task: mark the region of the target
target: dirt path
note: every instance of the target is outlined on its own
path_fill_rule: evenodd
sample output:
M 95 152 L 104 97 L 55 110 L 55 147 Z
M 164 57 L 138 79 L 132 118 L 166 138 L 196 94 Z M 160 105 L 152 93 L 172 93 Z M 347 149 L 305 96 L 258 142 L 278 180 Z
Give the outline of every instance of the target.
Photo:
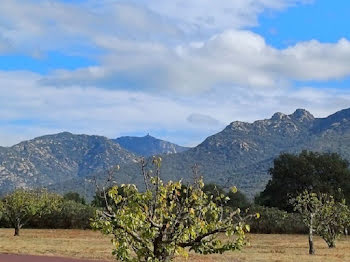
M 59 257 L 36 256 L 24 255 L 18 255 L 4 254 L 0 254 L 0 262 L 102 262 L 104 261 L 88 260 L 74 259 Z

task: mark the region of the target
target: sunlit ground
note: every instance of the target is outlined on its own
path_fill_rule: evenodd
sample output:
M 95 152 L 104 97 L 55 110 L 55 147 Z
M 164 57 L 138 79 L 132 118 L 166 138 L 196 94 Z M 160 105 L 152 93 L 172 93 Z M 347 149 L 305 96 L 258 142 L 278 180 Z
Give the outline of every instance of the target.
M 22 229 L 20 237 L 13 237 L 13 230 L 9 229 L 0 229 L 0 253 L 26 254 L 39 255 L 58 256 L 106 260 L 113 260 L 111 253 L 112 246 L 109 238 L 107 238 L 99 233 L 88 230 L 38 230 Z M 315 244 L 316 253 L 313 257 L 308 255 L 308 244 L 306 235 L 249 235 L 250 245 L 241 252 L 229 252 L 222 255 L 214 255 L 206 256 L 191 254 L 187 261 L 202 262 L 217 261 L 224 261 L 271 262 L 283 261 L 294 262 L 306 262 L 310 261 L 325 262 L 338 262 L 350 261 L 350 238 L 343 238 L 337 242 L 337 248 L 333 249 L 329 249 L 323 240 L 316 237 Z M 176 258 L 177 262 L 186 261 L 184 258 Z

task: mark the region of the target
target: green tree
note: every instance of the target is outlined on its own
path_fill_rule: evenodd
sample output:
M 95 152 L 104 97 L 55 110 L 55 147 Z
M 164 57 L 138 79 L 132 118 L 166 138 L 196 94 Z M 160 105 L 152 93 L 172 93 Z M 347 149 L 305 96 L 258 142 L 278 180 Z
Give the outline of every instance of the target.
M 82 204 L 72 200 L 66 200 L 61 203 L 61 206 L 59 212 L 55 212 L 55 216 L 53 218 L 54 222 L 53 226 L 57 228 L 57 227 L 66 229 L 73 228 L 85 229 L 90 227 L 90 221 L 94 216 L 95 212 L 95 208 L 91 207 L 92 206 Z
M 91 204 L 93 207 L 100 208 L 106 207 L 104 196 L 102 192 L 100 191 L 96 191 L 91 202 Z M 109 199 L 106 201 L 110 202 L 111 200 Z M 108 191 L 111 189 L 107 190 Z
M 120 261 L 172 261 L 175 255 L 180 254 L 187 255 L 187 248 L 201 254 L 220 253 L 230 250 L 241 249 L 245 243 L 245 232 L 249 231 L 249 227 L 246 223 L 247 217 L 241 217 L 239 209 L 234 211 L 229 208 L 216 204 L 212 197 L 203 192 L 204 185 L 201 179 L 196 180 L 193 184 L 183 185 L 182 181 L 163 183 L 159 172 L 161 158 L 154 158 L 152 162 L 156 165 L 155 176 L 144 173 L 146 192 L 140 192 L 135 185 L 125 185 L 115 186 L 108 192 L 109 196 L 113 201 L 113 205 L 108 205 L 106 210 L 97 211 L 97 215 L 92 224 L 93 227 L 113 236 L 114 254 Z M 230 236 L 235 234 L 236 238 L 228 238 L 224 242 L 216 237 L 221 233 L 225 233 Z M 224 196 L 222 201 L 227 201 L 228 197 Z
M 59 195 L 49 193 L 45 190 L 29 190 L 19 189 L 6 196 L 1 200 L 2 204 L 1 208 L 4 216 L 10 223 L 14 227 L 15 231 L 15 236 L 19 236 L 20 229 L 34 218 L 43 216 L 44 215 L 50 213 L 58 208 L 61 201 L 62 201 L 62 197 L 58 196 Z
M 304 192 L 296 197 L 291 199 L 290 202 L 294 207 L 294 210 L 299 212 L 302 216 L 305 224 L 308 227 L 309 231 L 309 254 L 312 255 L 315 253 L 314 245 L 313 240 L 313 234 L 315 233 L 317 225 L 317 215 L 320 211 L 321 210 L 323 205 L 322 200 L 319 199 L 316 193 L 309 193 L 308 191 L 304 191 Z
M 230 199 L 227 201 L 225 201 L 224 205 L 233 209 L 238 209 L 236 208 L 244 209 L 248 208 L 250 205 L 249 201 L 248 201 L 246 196 L 241 192 L 238 190 L 234 192 L 231 190 L 227 192 L 221 186 L 211 183 L 207 184 L 204 185 L 203 190 L 206 194 L 210 196 L 212 195 L 214 200 L 216 199 L 220 199 L 220 195 L 224 195 Z M 218 202 L 217 202 L 217 204 L 222 204 Z
M 288 200 L 300 194 L 305 190 L 317 193 L 326 193 L 333 196 L 338 202 L 345 198 L 348 204 L 350 200 L 350 174 L 349 165 L 347 161 L 341 158 L 338 154 L 328 153 L 317 153 L 304 151 L 298 155 L 288 154 L 282 154 L 274 160 L 274 167 L 269 170 L 272 177 L 265 189 L 256 199 L 257 204 L 266 206 L 275 207 L 288 211 L 293 211 L 293 207 Z
M 295 206 L 295 210 L 302 214 L 304 222 L 309 227 L 309 253 L 314 255 L 313 238 L 312 239 L 314 231 L 323 238 L 327 244 L 329 248 L 334 248 L 335 246 L 336 239 L 343 233 L 346 226 L 349 213 L 349 209 L 344 200 L 340 202 L 336 202 L 333 197 L 326 194 L 309 193 L 308 191 L 305 191 L 290 201 Z
M 349 211 L 349 207 L 345 203 L 345 201 L 340 202 L 336 202 L 333 197 L 330 196 L 325 199 L 323 206 L 318 214 L 317 213 L 318 219 L 317 234 L 321 236 L 327 244 L 329 248 L 334 248 L 336 245 L 336 240 L 343 234 L 345 229 L 347 228 L 348 218 L 350 214 Z
M 68 192 L 63 195 L 64 200 L 71 200 L 77 203 L 79 203 L 85 205 L 86 203 L 86 201 L 84 197 L 80 196 L 80 194 L 75 192 Z
M 85 205 L 76 202 L 72 200 L 64 200 L 60 202 L 59 208 L 55 210 L 49 214 L 44 214 L 43 216 L 32 219 L 28 225 L 29 227 L 38 228 L 49 228 L 80 229 L 86 229 L 91 228 L 90 225 L 91 220 L 95 215 L 96 208 L 89 205 Z

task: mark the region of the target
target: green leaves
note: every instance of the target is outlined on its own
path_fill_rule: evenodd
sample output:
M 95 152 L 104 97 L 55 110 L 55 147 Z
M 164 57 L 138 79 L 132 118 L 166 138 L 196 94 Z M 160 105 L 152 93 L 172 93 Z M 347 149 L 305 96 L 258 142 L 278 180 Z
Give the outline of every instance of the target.
M 157 177 L 149 177 L 151 187 L 144 192 L 139 192 L 135 185 L 123 185 L 114 187 L 108 192 L 113 204 L 106 210 L 99 210 L 92 224 L 94 228 L 104 233 L 113 236 L 114 254 L 120 261 L 169 261 L 177 254 L 187 256 L 186 248 L 202 254 L 220 253 L 230 250 L 241 249 L 245 244 L 245 233 L 250 231 L 250 226 L 245 223 L 247 218 L 238 212 L 218 204 L 203 191 L 204 184 L 202 179 L 198 179 L 195 183 L 186 185 L 179 181 L 164 183 Z M 235 233 L 236 237 L 221 241 L 217 239 L 218 234 L 227 232 L 230 236 Z M 154 158 L 153 163 L 156 169 L 155 173 L 159 174 L 161 158 Z M 224 194 L 218 194 L 219 199 L 226 202 Z M 124 190 L 121 196 L 121 189 Z
M 345 199 L 339 202 L 335 201 L 334 197 L 326 194 L 322 194 L 310 193 L 306 190 L 295 198 L 290 201 L 294 206 L 295 210 L 302 214 L 303 218 L 305 224 L 319 235 L 325 240 L 329 247 L 335 247 L 335 242 L 338 237 L 342 234 L 344 229 L 349 223 L 348 217 L 350 216 L 350 211 L 349 207 L 345 203 Z
M 274 167 L 270 169 L 272 177 L 265 189 L 256 200 L 257 204 L 265 206 L 274 207 L 288 211 L 293 211 L 293 207 L 288 200 L 292 197 L 294 198 L 305 190 L 311 191 L 318 194 L 323 193 L 334 196 L 338 202 L 343 199 L 350 201 L 350 173 L 348 162 L 340 157 L 340 155 L 331 153 L 320 153 L 304 151 L 297 155 L 289 154 L 282 154 L 274 160 Z
M 237 191 L 238 191 L 236 186 L 235 186 L 231 188 L 231 192 L 233 193 L 237 193 Z
M 16 230 L 16 234 L 18 234 L 20 228 L 30 221 L 32 219 L 36 217 L 40 217 L 44 215 L 49 214 L 60 209 L 60 203 L 62 202 L 63 198 L 55 194 L 48 193 L 46 190 L 29 190 L 19 189 L 8 195 L 2 200 L 2 211 L 4 216 L 10 221 L 12 225 Z

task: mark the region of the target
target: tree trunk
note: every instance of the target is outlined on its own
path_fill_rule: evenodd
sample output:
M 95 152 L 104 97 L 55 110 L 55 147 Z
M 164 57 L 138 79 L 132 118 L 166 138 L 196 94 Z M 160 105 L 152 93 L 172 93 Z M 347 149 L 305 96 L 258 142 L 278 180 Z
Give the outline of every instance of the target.
M 335 241 L 329 241 L 329 243 L 327 243 L 329 248 L 335 248 L 336 246 Z
M 14 236 L 19 236 L 20 226 L 18 225 L 15 226 L 15 231 Z
M 160 250 L 159 250 L 155 253 L 155 257 L 159 260 L 158 261 L 164 262 L 168 262 L 172 261 L 173 256 L 170 255 L 172 254 L 169 254 L 166 250 L 162 249 Z
M 310 219 L 309 236 L 309 254 L 311 255 L 315 254 L 314 246 L 313 241 L 313 214 L 310 214 Z
M 314 246 L 313 241 L 313 237 L 312 233 L 310 234 L 309 235 L 309 254 L 311 255 L 315 254 Z

